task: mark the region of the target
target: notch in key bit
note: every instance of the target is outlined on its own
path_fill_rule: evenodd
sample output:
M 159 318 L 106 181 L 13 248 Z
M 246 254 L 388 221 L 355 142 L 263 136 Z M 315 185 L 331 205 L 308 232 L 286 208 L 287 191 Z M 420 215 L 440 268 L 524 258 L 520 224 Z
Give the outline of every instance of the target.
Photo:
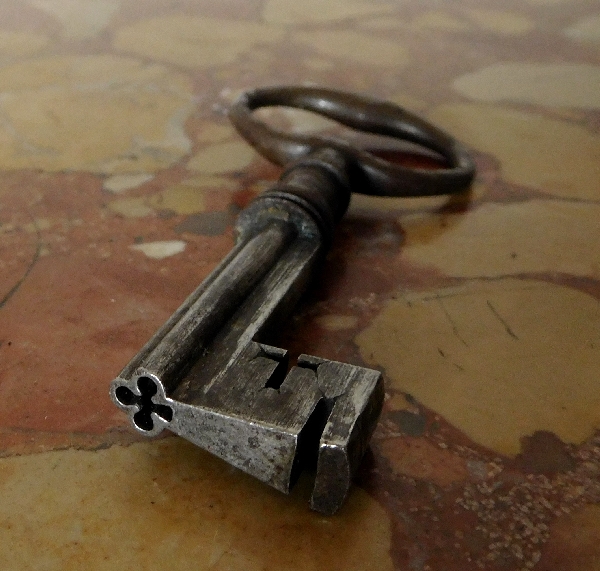
M 474 170 L 466 151 L 447 135 L 393 105 L 338 92 L 309 88 L 273 88 L 246 93 L 232 109 L 230 115 L 239 131 L 266 156 L 279 163 L 292 162 L 273 189 L 259 196 L 241 213 L 236 224 L 237 242 L 232 251 L 147 343 L 111 384 L 111 396 L 115 404 L 127 413 L 135 429 L 151 437 L 167 428 L 287 494 L 303 469 L 317 467 L 310 507 L 328 515 L 341 507 L 380 415 L 385 390 L 379 371 L 305 355 L 288 371 L 288 352 L 268 344 L 291 311 L 327 250 L 335 224 L 345 212 L 352 191 L 411 196 L 461 191 L 470 183 Z M 250 111 L 264 105 L 288 105 L 318 112 L 352 127 L 417 142 L 441 154 L 449 168 L 432 171 L 407 170 L 340 142 L 282 134 L 255 120 Z

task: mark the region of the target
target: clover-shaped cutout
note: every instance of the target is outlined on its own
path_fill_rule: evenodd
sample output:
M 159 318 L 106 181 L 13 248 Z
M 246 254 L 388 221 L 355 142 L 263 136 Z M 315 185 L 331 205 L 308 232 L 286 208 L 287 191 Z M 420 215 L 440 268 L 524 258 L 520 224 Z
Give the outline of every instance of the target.
M 149 377 L 143 376 L 138 378 L 137 385 L 140 395 L 137 395 L 127 387 L 122 385 L 116 388 L 114 393 L 118 401 L 125 406 L 137 406 L 138 410 L 133 416 L 133 421 L 136 427 L 144 431 L 152 431 L 154 427 L 154 423 L 151 415 L 154 413 L 167 422 L 171 421 L 173 417 L 173 411 L 170 406 L 153 402 L 153 397 L 158 393 L 158 388 L 154 380 Z

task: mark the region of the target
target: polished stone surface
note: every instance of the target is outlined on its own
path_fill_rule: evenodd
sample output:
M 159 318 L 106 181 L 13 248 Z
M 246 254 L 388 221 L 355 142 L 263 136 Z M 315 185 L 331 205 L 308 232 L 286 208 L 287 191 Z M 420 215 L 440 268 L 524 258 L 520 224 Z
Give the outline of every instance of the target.
M 600 571 L 600 166 L 600 10 L 593 0 L 462 1 L 444 4 L 435 1 L 299 0 L 192 0 L 124 2 L 120 0 L 4 0 L 0 7 L 0 570 L 135 569 L 351 569 Z M 282 332 L 279 347 L 382 369 L 386 383 L 385 410 L 346 506 L 332 518 L 308 511 L 309 475 L 287 498 L 175 437 L 149 441 L 135 434 L 108 397 L 108 383 L 233 245 L 232 225 L 238 212 L 280 173 L 245 144 L 226 121 L 226 107 L 246 87 L 308 82 L 386 98 L 430 118 L 470 147 L 478 165 L 478 177 L 468 196 L 402 200 L 354 196 L 319 279 Z M 330 123 L 305 113 L 278 109 L 261 113 L 274 124 L 300 133 L 331 129 Z

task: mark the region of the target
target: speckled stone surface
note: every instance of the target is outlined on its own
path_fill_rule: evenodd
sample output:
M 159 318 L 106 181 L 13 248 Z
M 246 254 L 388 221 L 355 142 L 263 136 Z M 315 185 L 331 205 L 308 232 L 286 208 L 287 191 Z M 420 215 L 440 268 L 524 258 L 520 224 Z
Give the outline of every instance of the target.
M 600 10 L 593 0 L 474 1 L 260 0 L 240 1 L 3 0 L 0 5 L 0 567 L 5 571 L 90 569 L 351 570 L 473 571 L 478 570 L 598 571 L 600 563 Z M 310 478 L 306 475 L 287 498 L 176 437 L 149 441 L 135 434 L 107 396 L 110 381 L 158 327 L 232 247 L 235 215 L 280 173 L 240 139 L 224 117 L 228 104 L 246 87 L 310 82 L 392 100 L 433 120 L 471 148 L 479 175 L 468 196 L 403 200 L 354 196 L 319 279 L 282 332 L 279 347 L 382 369 L 386 383 L 385 409 L 346 506 L 331 519 L 309 511 Z M 264 114 L 272 123 L 301 133 L 330 128 L 329 124 L 305 113 L 277 110 Z

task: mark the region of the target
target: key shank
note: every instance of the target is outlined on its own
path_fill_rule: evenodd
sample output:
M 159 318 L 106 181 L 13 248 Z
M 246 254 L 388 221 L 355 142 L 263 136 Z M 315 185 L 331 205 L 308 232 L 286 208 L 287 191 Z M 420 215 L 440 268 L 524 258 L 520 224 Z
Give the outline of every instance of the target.
M 167 428 L 287 494 L 303 468 L 317 468 L 311 507 L 326 514 L 336 512 L 348 493 L 351 478 L 363 455 L 380 413 L 383 400 L 383 382 L 378 371 L 304 355 L 288 372 L 287 351 L 266 343 L 277 334 L 307 285 L 328 248 L 335 223 L 341 218 L 349 202 L 348 168 L 342 155 L 330 149 L 315 152 L 290 168 L 272 190 L 256 198 L 237 220 L 237 244 L 224 260 L 187 299 L 114 380 L 110 388 L 113 402 L 127 413 L 135 429 L 150 437 Z

